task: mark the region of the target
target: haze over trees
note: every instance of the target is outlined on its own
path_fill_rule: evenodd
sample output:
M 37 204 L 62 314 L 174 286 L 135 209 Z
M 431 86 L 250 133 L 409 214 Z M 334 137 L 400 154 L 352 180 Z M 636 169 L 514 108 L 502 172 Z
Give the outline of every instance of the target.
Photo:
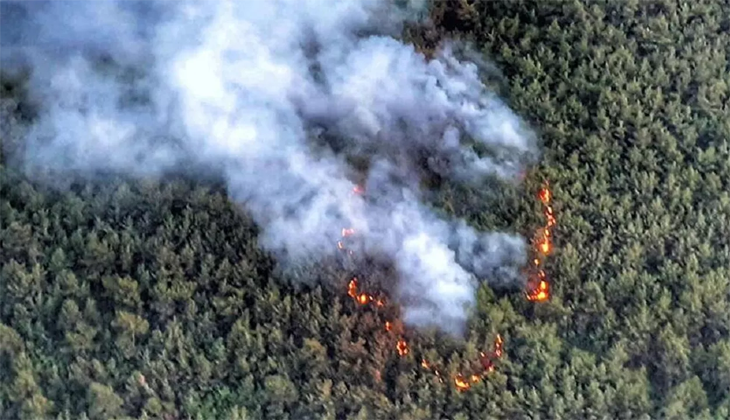
M 388 314 L 359 307 L 342 290 L 319 286 L 294 287 L 282 279 L 272 258 L 257 246 L 257 228 L 243 209 L 229 202 L 220 186 L 180 178 L 162 181 L 125 181 L 77 185 L 66 191 L 49 190 L 24 178 L 3 153 L 0 187 L 0 418 L 112 419 L 117 418 L 333 419 L 724 418 L 730 417 L 730 243 L 729 85 L 730 7 L 714 0 L 677 3 L 670 1 L 463 1 L 435 2 L 432 27 L 410 27 L 405 36 L 429 53 L 444 36 L 468 39 L 503 71 L 503 93 L 511 107 L 538 129 L 544 145 L 544 159 L 519 190 L 505 189 L 499 198 L 487 197 L 479 189 L 434 182 L 436 206 L 481 228 L 508 227 L 529 233 L 539 216 L 533 191 L 544 177 L 551 182 L 558 219 L 555 253 L 549 261 L 553 298 L 542 304 L 527 303 L 521 294 L 483 288 L 465 341 L 452 340 L 431 332 L 407 332 L 412 352 L 402 359 L 395 354 L 393 337 L 382 328 Z M 487 379 L 463 393 L 419 367 L 422 356 L 453 374 L 491 344 L 497 332 L 505 339 L 505 354 Z M 23 103 L 23 81 L 3 79 L 2 96 L 22 103 L 12 111 L 29 118 L 32 114 Z M 346 283 L 351 273 L 335 264 L 317 268 L 315 275 Z

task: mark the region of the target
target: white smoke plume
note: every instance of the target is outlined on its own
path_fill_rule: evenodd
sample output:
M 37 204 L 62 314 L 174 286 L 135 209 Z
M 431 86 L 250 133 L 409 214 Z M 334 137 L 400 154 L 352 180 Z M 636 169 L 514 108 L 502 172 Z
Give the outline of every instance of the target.
M 2 2 L 2 68 L 8 72 L 23 64 L 33 69 L 29 81 L 30 97 L 40 106 L 37 118 L 24 134 L 23 145 L 14 157 L 31 176 L 49 172 L 91 176 L 102 170 L 143 177 L 192 164 L 218 173 L 227 180 L 231 199 L 246 206 L 262 229 L 261 243 L 287 264 L 334 255 L 342 228 L 355 228 L 360 245 L 356 251 L 390 256 L 398 275 L 394 298 L 402 304 L 404 321 L 416 327 L 435 326 L 455 335 L 462 334 L 479 281 L 519 283 L 518 269 L 527 257 L 523 238 L 505 233 L 482 233 L 457 220 L 443 220 L 425 204 L 418 184 L 427 171 L 458 181 L 475 182 L 487 175 L 511 179 L 538 154 L 535 137 L 522 121 L 481 82 L 477 65 L 459 60 L 448 44 L 430 60 L 396 38 L 402 23 L 420 9 L 412 3 L 396 5 L 385 0 L 97 1 Z M 348 159 L 354 156 L 367 157 L 366 197 L 352 195 L 355 170 Z M 10 125 L 8 115 L 0 123 Z

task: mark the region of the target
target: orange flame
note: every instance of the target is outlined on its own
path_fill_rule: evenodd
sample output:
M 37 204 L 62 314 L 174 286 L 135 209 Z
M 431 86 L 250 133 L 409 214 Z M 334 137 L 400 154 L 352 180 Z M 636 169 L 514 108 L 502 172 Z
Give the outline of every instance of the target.
M 548 282 L 544 280 L 540 280 L 537 287 L 532 291 L 527 294 L 527 299 L 530 301 L 542 302 L 549 299 L 549 286 Z
M 480 380 L 479 376 L 475 374 L 472 374 L 471 377 L 471 382 L 474 383 L 478 383 Z
M 460 391 L 464 391 L 469 390 L 471 386 L 470 383 L 465 380 L 461 375 L 462 374 L 459 374 L 454 377 L 454 381 L 456 388 Z
M 386 332 L 390 332 L 392 328 L 392 323 L 390 321 L 386 321 L 385 324 L 385 330 Z
M 396 348 L 400 356 L 406 356 L 409 352 L 409 350 L 408 345 L 406 341 L 402 339 L 399 339 L 396 345 Z
M 421 366 L 425 369 L 430 369 L 430 366 L 428 362 L 424 359 L 422 359 Z
M 543 236 L 542 238 L 538 240 L 538 248 L 542 254 L 547 255 L 551 252 L 552 248 L 552 245 L 550 240 L 549 237 Z
M 372 296 L 369 295 L 365 293 L 361 293 L 357 298 L 358 303 L 364 305 L 372 301 Z
M 556 222 L 556 219 L 555 219 L 553 210 L 551 206 L 546 206 L 544 210 L 544 214 L 547 220 L 547 226 L 550 227 L 554 226 Z
M 495 350 L 494 352 L 496 357 L 499 358 L 502 356 L 503 352 L 503 340 L 500 334 L 499 333 L 496 337 L 495 342 Z
M 353 298 L 357 298 L 357 278 L 352 278 L 348 285 L 348 295 Z
M 544 205 L 548 205 L 550 203 L 551 199 L 551 193 L 547 186 L 545 186 L 539 191 L 538 196 L 540 200 Z

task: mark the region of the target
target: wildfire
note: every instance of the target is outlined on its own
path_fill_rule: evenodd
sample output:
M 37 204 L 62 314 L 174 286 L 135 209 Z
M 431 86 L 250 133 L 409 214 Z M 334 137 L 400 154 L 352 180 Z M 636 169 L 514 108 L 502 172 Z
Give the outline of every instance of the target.
M 546 221 L 545 226 L 541 227 L 538 231 L 533 242 L 537 255 L 533 260 L 533 269 L 536 270 L 536 275 L 528 282 L 528 286 L 526 292 L 526 296 L 529 301 L 540 302 L 548 300 L 550 296 L 549 290 L 550 286 L 548 282 L 544 271 L 541 267 L 543 264 L 543 259 L 551 253 L 553 249 L 553 244 L 552 240 L 553 234 L 552 229 L 556 224 L 556 220 L 553 209 L 551 205 L 552 199 L 552 193 L 547 182 L 546 182 L 537 194 L 538 198 L 543 206 L 543 211 Z
M 467 381 L 459 374 L 454 377 L 454 383 L 456 387 L 459 391 L 465 391 L 471 388 L 471 384 Z
M 357 278 L 354 278 L 349 282 L 348 287 L 348 295 L 353 298 L 357 298 Z
M 544 211 L 544 214 L 547 220 L 547 225 L 548 227 L 552 227 L 556 224 L 556 220 L 554 216 L 553 210 L 551 206 L 547 206 Z
M 503 355 L 503 340 L 501 335 L 497 335 L 494 344 L 494 350 L 488 353 L 480 353 L 481 368 L 473 369 L 475 365 L 471 364 L 472 369 L 467 372 L 458 372 L 453 377 L 454 386 L 460 391 L 466 391 L 474 384 L 478 383 L 489 373 L 495 370 L 494 362 Z M 378 294 L 374 295 L 361 290 L 357 277 L 352 277 L 347 286 L 347 293 L 358 305 L 366 305 L 372 303 L 378 307 L 385 307 L 386 299 Z M 396 333 L 394 335 L 396 351 L 400 357 L 406 357 L 411 351 L 409 344 L 404 337 Z M 439 369 L 424 358 L 421 362 L 422 368 L 432 372 L 439 382 L 444 383 L 444 377 Z M 346 250 L 344 239 L 357 233 L 353 228 L 342 228 L 341 233 L 342 239 L 336 243 L 339 249 Z M 391 319 L 384 322 L 385 333 L 393 333 L 393 323 Z M 550 194 L 548 189 L 547 193 L 541 191 L 541 201 L 548 204 L 550 200 Z M 358 185 L 353 188 L 353 194 L 364 194 L 364 188 Z M 543 238 L 550 238 L 549 226 L 543 230 Z M 533 261 L 536 268 L 542 265 L 542 260 L 536 257 Z M 376 380 L 380 380 L 381 371 L 375 371 Z M 544 273 L 539 270 L 543 275 L 539 278 L 546 284 Z M 549 209 L 550 215 L 553 209 Z M 352 254 L 352 250 L 347 252 Z
M 409 352 L 409 348 L 407 342 L 403 339 L 399 339 L 396 345 L 396 348 L 398 352 L 399 356 L 406 356 Z
M 549 205 L 552 197 L 551 191 L 549 190 L 549 186 L 547 182 L 546 182 L 544 186 L 540 190 L 538 194 L 538 197 L 543 204 L 545 205 Z
M 352 192 L 357 195 L 361 195 L 364 194 L 364 187 L 363 187 L 359 185 L 355 185 L 357 186 L 353 187 Z
M 543 255 L 547 255 L 551 252 L 552 246 L 552 245 L 549 238 L 550 237 L 544 236 L 538 240 L 538 248 Z
M 529 301 L 542 302 L 550 298 L 549 289 L 549 283 L 544 280 L 540 280 L 537 285 L 535 289 L 527 293 L 527 298 Z
M 494 371 L 494 363 L 495 359 L 499 359 L 503 354 L 503 346 L 504 342 L 502 336 L 498 334 L 495 339 L 494 346 L 494 350 L 488 354 L 483 352 L 480 353 L 480 361 L 482 369 L 473 370 L 469 372 L 458 372 L 453 377 L 453 382 L 458 391 L 465 391 L 470 389 L 471 385 L 478 383 L 488 374 Z M 443 383 L 443 379 L 438 369 L 424 358 L 421 362 L 421 367 L 426 370 L 432 371 L 439 381 Z

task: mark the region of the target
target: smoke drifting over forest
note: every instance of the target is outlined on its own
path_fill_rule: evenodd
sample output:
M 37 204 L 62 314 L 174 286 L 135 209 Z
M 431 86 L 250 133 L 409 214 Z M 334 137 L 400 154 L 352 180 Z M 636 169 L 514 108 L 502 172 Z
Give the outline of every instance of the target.
M 399 277 L 394 298 L 402 304 L 404 322 L 416 326 L 436 326 L 455 335 L 461 333 L 479 281 L 521 284 L 518 268 L 526 259 L 525 239 L 510 234 L 477 231 L 458 220 L 443 220 L 424 203 L 418 184 L 428 171 L 457 181 L 476 182 L 486 175 L 510 179 L 537 156 L 536 136 L 480 80 L 476 64 L 459 60 L 447 44 L 429 61 L 412 47 L 395 39 L 404 20 L 414 18 L 424 5 L 396 5 L 382 0 L 279 0 L 271 1 L 128 2 L 102 1 L 3 2 L 2 6 L 2 67 L 9 72 L 25 65 L 33 69 L 29 80 L 30 98 L 41 107 L 32 126 L 20 128 L 8 113 L 0 116 L 3 126 L 22 134 L 23 142 L 10 158 L 39 179 L 49 172 L 91 177 L 103 170 L 144 177 L 193 164 L 225 177 L 231 199 L 248 209 L 262 229 L 261 243 L 287 265 L 337 254 L 341 228 L 354 228 L 358 238 L 357 252 L 390 255 Z M 364 197 L 352 194 L 359 173 L 350 162 L 353 157 L 367 160 Z

